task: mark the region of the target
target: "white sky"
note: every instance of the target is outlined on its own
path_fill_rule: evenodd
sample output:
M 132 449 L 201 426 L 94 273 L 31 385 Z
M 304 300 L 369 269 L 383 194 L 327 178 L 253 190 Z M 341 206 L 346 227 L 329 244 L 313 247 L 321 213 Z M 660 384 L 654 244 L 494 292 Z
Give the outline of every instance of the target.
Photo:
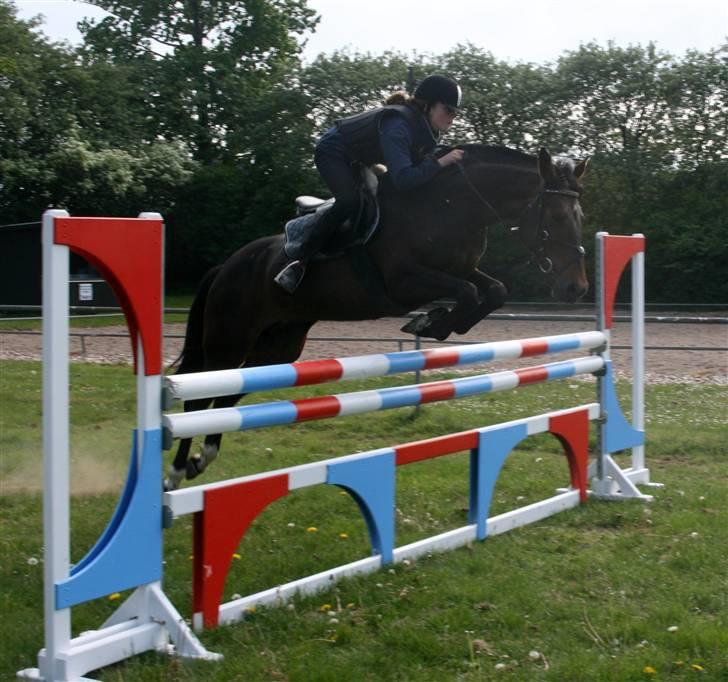
M 309 61 L 321 52 L 328 53 L 341 48 L 378 54 L 390 49 L 406 53 L 412 52 L 440 54 L 466 41 L 493 53 L 496 59 L 542 63 L 554 60 L 566 50 L 576 49 L 580 44 L 595 41 L 604 46 L 611 39 L 618 45 L 657 43 L 657 47 L 678 57 L 692 47 L 703 51 L 719 46 L 728 39 L 728 0 L 447 0 L 441 3 L 424 0 L 309 0 L 309 6 L 322 16 L 317 31 L 309 39 L 304 55 Z M 96 8 L 73 0 L 14 0 L 21 20 L 42 13 L 47 19 L 42 31 L 53 40 L 81 41 L 75 24 L 85 16 L 101 17 L 104 13 Z

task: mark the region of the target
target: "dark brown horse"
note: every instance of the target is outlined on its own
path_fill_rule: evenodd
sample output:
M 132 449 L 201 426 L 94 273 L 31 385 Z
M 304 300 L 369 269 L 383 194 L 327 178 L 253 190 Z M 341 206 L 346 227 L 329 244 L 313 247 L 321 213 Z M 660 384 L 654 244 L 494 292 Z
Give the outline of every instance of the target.
M 504 148 L 465 144 L 465 162 L 445 170 L 425 188 L 405 194 L 389 190 L 385 181 L 380 192 L 380 227 L 366 248 L 377 276 L 372 279 L 357 274 L 348 255 L 312 264 L 300 288 L 292 295 L 285 293 L 272 280 L 285 262 L 282 235 L 261 238 L 239 249 L 223 264 L 206 275 L 191 308 L 179 374 L 295 361 L 301 355 L 309 328 L 318 320 L 358 320 L 400 315 L 438 299 L 454 299 L 452 309 L 441 308 L 406 325 L 406 330 L 444 340 L 451 332 L 462 334 L 504 303 L 506 291 L 503 284 L 477 269 L 486 248 L 487 225 L 502 222 L 518 227 L 521 243 L 552 282 L 552 296 L 565 301 L 576 301 L 588 290 L 581 237 L 580 181 L 587 162 L 554 161 L 543 148 L 537 157 Z M 207 436 L 201 454 L 189 459 L 190 439 L 182 440 L 166 481 L 167 488 L 176 488 L 183 477 L 194 478 L 218 455 L 221 438 L 220 434 Z M 215 408 L 233 406 L 242 395 L 216 397 Z M 185 411 L 206 409 L 212 400 L 204 399 L 187 401 Z

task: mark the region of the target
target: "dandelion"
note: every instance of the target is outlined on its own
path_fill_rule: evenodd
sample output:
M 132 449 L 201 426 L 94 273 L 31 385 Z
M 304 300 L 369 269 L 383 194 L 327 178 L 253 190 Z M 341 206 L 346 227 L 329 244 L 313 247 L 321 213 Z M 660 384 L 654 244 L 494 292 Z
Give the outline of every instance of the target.
M 678 631 L 678 626 L 674 625 L 667 628 L 667 631 L 673 633 Z
M 257 609 L 258 608 L 254 605 L 251 606 L 246 609 L 246 611 L 247 613 L 252 614 L 256 613 Z
M 348 539 L 349 536 L 348 535 L 346 532 L 343 532 L 339 534 L 339 538 L 342 539 Z
M 117 600 L 121 598 L 121 594 L 117 592 L 112 594 L 111 594 L 108 596 L 108 600 L 112 601 Z
M 704 667 L 698 664 L 694 663 L 690 665 L 692 669 L 699 672 L 704 671 Z
M 350 602 L 346 604 L 346 608 L 351 609 L 355 608 L 355 604 L 352 602 Z
M 236 560 L 240 560 L 241 559 L 241 555 L 237 553 L 233 553 L 232 558 Z
M 38 565 L 39 561 L 37 558 L 33 557 L 29 557 L 27 560 L 27 564 L 31 566 L 33 566 Z
M 648 665 L 644 667 L 642 672 L 645 674 L 650 675 L 655 675 L 657 672 L 654 668 Z
M 242 596 L 238 593 L 234 593 L 236 594 L 231 595 L 231 600 L 237 600 L 242 598 Z
M 528 655 L 531 660 L 539 660 L 541 657 L 541 653 L 535 650 L 531 650 Z
M 317 527 L 312 526 L 307 528 L 307 532 L 312 533 L 317 532 Z
M 339 620 L 337 618 L 333 617 L 331 619 L 330 617 L 329 624 L 330 624 L 334 625 L 339 624 Z
M 292 528 L 296 527 L 295 526 L 295 523 L 291 522 L 290 521 L 287 525 L 287 527 Z
M 507 665 L 503 663 L 497 663 L 494 667 L 496 668 L 494 669 L 499 671 L 507 669 Z
M 319 609 L 320 612 L 324 612 L 324 613 L 329 611 L 332 609 L 332 605 L 327 603 L 325 604 L 323 604 Z

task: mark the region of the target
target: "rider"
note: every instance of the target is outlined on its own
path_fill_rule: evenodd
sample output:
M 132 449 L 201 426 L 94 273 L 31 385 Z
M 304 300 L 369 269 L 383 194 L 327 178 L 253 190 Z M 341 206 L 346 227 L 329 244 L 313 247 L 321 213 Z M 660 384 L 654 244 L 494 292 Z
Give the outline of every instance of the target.
M 383 106 L 340 120 L 322 136 L 316 147 L 314 158 L 315 164 L 322 178 L 334 195 L 336 202 L 309 230 L 303 248 L 304 256 L 287 264 L 275 277 L 275 282 L 288 292 L 293 293 L 299 285 L 305 273 L 306 263 L 359 207 L 359 182 L 354 166 L 358 162 L 368 165 L 384 162 L 395 190 L 406 191 L 421 186 L 430 181 L 440 169 L 462 160 L 463 150 L 453 150 L 437 159 L 432 155 L 441 134 L 449 129 L 461 103 L 461 89 L 453 79 L 443 75 L 435 74 L 422 79 L 411 98 L 404 93 L 394 93 Z

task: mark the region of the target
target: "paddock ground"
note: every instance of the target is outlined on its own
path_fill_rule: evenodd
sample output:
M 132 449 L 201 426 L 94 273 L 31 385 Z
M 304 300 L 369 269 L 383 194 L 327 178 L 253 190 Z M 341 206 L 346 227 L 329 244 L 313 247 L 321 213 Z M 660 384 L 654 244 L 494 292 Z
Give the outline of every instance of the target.
M 302 359 L 337 357 L 394 351 L 399 350 L 397 340 L 405 340 L 404 350 L 413 348 L 412 338 L 398 331 L 404 322 L 401 318 L 385 318 L 378 320 L 351 322 L 318 322 L 312 329 Z M 648 350 L 646 356 L 647 383 L 695 383 L 728 384 L 728 351 L 681 351 Z M 584 322 L 485 320 L 464 336 L 453 335 L 450 340 L 470 342 L 495 341 L 574 332 L 588 330 L 591 324 Z M 669 323 L 646 323 L 646 346 L 671 346 L 728 347 L 728 325 Z M 101 328 L 73 328 L 74 334 L 89 334 L 83 340 L 76 336 L 71 338 L 70 351 L 72 360 L 99 363 L 131 363 L 131 347 L 127 338 L 101 338 L 96 334 L 121 334 L 127 332 L 125 327 L 118 325 Z M 41 360 L 41 336 L 0 334 L 0 359 Z M 182 346 L 182 338 L 164 338 L 164 361 L 168 366 L 178 356 Z M 614 350 L 612 354 L 618 375 L 629 377 L 630 350 Z M 614 345 L 630 345 L 630 323 L 616 323 L 612 341 Z M 532 358 L 522 361 L 507 361 L 487 364 L 489 371 L 533 364 L 539 360 Z M 166 335 L 184 335 L 184 324 L 168 324 L 163 328 Z M 321 342 L 316 337 L 338 338 Z M 377 339 L 373 341 L 354 341 L 363 338 Z M 424 348 L 434 344 L 423 343 Z

